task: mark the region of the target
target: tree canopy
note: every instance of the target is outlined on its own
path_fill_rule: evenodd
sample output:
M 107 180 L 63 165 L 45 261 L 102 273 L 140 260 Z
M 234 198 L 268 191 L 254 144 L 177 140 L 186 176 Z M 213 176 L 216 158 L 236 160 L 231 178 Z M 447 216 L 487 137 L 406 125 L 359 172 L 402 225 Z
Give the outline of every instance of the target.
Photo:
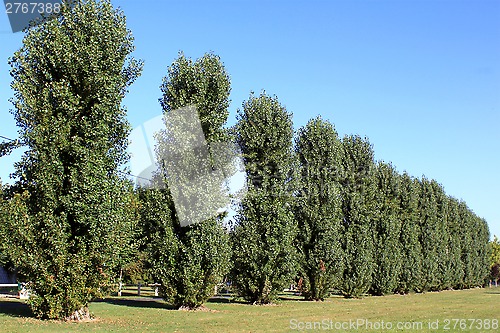
M 259 96 L 251 95 L 238 112 L 238 121 L 235 127 L 238 142 L 241 148 L 245 165 L 248 190 L 240 205 L 236 219 L 237 223 L 232 233 L 233 256 L 232 260 L 233 266 L 231 277 L 240 296 L 254 303 L 266 304 L 274 301 L 286 285 L 290 284 L 296 272 L 296 263 L 294 243 L 297 231 L 296 223 L 292 210 L 292 196 L 293 186 L 290 179 L 294 164 L 292 149 L 293 131 L 291 114 L 279 103 L 278 99 L 262 92 Z
M 139 194 L 142 202 L 141 213 L 141 222 L 152 268 L 153 275 L 160 284 L 162 296 L 177 307 L 196 308 L 200 306 L 216 293 L 216 288 L 229 269 L 230 246 L 228 234 L 222 224 L 222 214 L 216 215 L 215 209 L 212 216 L 200 221 L 189 221 L 188 225 L 181 224 L 179 206 L 172 197 L 172 192 L 176 190 L 168 179 L 179 175 L 168 175 L 164 169 L 159 169 L 159 175 L 166 185 L 164 189 L 140 189 Z M 163 95 L 160 101 L 166 117 L 184 107 L 193 106 L 202 128 L 204 138 L 208 145 L 206 157 L 210 165 L 202 171 L 210 172 L 213 160 L 207 157 L 215 155 L 213 144 L 223 142 L 229 138 L 227 130 L 222 127 L 227 122 L 230 87 L 230 79 L 219 57 L 209 52 L 194 62 L 180 53 L 178 58 L 170 66 L 161 86 Z M 197 182 L 197 186 L 184 188 L 184 195 L 195 197 L 197 203 L 202 199 L 211 200 L 210 190 L 200 188 L 204 184 Z M 160 151 L 173 139 L 166 132 L 158 136 L 157 151 L 159 160 L 165 157 Z M 184 158 L 192 152 L 192 159 L 183 160 L 194 163 L 199 162 L 199 155 L 194 152 L 184 151 L 180 152 Z M 184 172 L 190 165 L 182 165 L 178 172 Z M 181 177 L 181 181 L 196 181 L 200 178 L 188 179 Z M 181 135 L 190 135 L 190 131 L 183 131 Z M 191 170 L 197 174 L 199 169 Z M 201 148 L 195 145 L 190 148 Z
M 20 162 L 15 165 L 18 181 L 15 185 L 17 192 L 7 203 L 9 213 L 2 226 L 6 250 L 18 269 L 27 279 L 32 294 L 29 304 L 37 316 L 45 318 L 78 318 L 88 316 L 87 304 L 91 300 L 104 294 L 114 280 L 113 269 L 128 230 L 132 227 L 135 203 L 130 185 L 119 172 L 128 158 L 126 151 L 129 125 L 126 119 L 126 110 L 120 105 L 128 88 L 141 72 L 142 64 L 129 56 L 134 49 L 132 33 L 127 29 L 124 13 L 113 8 L 109 1 L 84 1 L 70 7 L 64 5 L 60 16 L 49 19 L 27 30 L 21 47 L 10 60 L 15 96 L 12 100 L 14 107 L 13 113 L 19 127 L 20 140 L 28 147 Z

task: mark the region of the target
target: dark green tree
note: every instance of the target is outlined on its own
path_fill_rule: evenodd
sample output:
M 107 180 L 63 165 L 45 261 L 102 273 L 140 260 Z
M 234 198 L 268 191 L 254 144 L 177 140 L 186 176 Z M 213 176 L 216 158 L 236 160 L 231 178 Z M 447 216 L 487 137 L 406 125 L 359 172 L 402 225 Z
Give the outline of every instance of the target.
M 342 176 L 341 164 L 342 152 L 342 145 L 333 125 L 318 117 L 309 121 L 306 126 L 300 129 L 295 144 L 295 151 L 297 155 L 299 164 L 299 174 L 298 189 L 296 196 L 296 217 L 299 229 L 297 237 L 298 244 L 299 276 L 303 279 L 302 292 L 307 300 L 322 300 L 329 295 L 331 289 L 338 287 L 343 269 L 343 257 L 341 248 L 342 226 L 342 203 L 340 193 L 340 180 Z
M 374 266 L 373 241 L 374 214 L 376 207 L 376 188 L 373 177 L 374 167 L 374 156 L 372 147 L 368 140 L 357 136 L 347 136 L 342 140 L 343 146 L 342 166 L 345 173 L 341 183 L 342 187 L 342 202 L 344 233 L 342 247 L 345 258 L 345 263 L 340 291 L 345 297 L 358 297 L 368 291 L 371 285 Z
M 2 267 L 10 269 L 14 269 L 12 262 L 10 258 L 7 253 L 6 249 L 4 249 L 5 243 L 3 239 L 9 236 L 4 234 L 5 230 L 0 226 L 0 267 Z M 5 222 L 10 214 L 8 210 L 9 208 L 8 203 L 5 199 L 4 189 L 4 185 L 0 182 L 0 220 L 1 224 L 5 223 Z
M 422 260 L 423 262 L 422 248 L 420 242 L 420 227 L 419 220 L 420 216 L 418 208 L 419 202 L 419 192 L 420 188 L 418 180 L 411 177 L 406 173 L 402 173 L 400 181 L 400 191 L 399 191 L 401 231 L 399 239 L 400 243 L 400 250 L 402 254 L 402 263 L 398 281 L 397 291 L 400 293 L 407 293 L 411 291 L 415 291 L 419 292 L 423 290 L 422 275 Z
M 140 246 L 143 241 L 141 237 L 141 230 L 139 222 L 140 218 L 139 210 L 140 202 L 137 193 L 133 192 L 131 196 L 131 208 L 133 209 L 133 213 L 130 217 L 135 222 L 128 226 L 128 229 L 123 231 L 128 236 L 123 239 L 121 248 L 116 254 L 118 259 L 117 260 L 114 269 L 113 267 L 114 273 L 118 280 L 118 289 L 120 289 L 124 283 L 134 284 L 147 282 L 149 277 L 145 268 L 145 253 L 140 250 Z
M 448 214 L 447 219 L 449 236 L 446 249 L 447 257 L 447 267 L 450 272 L 451 276 L 450 284 L 451 288 L 457 289 L 461 287 L 464 274 L 464 271 L 461 259 L 462 244 L 461 241 L 461 235 L 464 231 L 461 227 L 459 209 L 459 202 L 456 198 L 448 197 Z
M 488 244 L 490 236 L 488 226 L 485 220 L 479 217 L 471 211 L 463 201 L 458 204 L 458 213 L 460 221 L 460 227 L 461 261 L 463 272 L 460 288 L 468 288 L 482 286 L 487 282 L 490 266 L 491 250 Z
M 163 80 L 161 87 L 162 94 L 160 101 L 164 114 L 191 105 L 196 106 L 204 135 L 208 143 L 223 142 L 228 139 L 228 130 L 223 126 L 226 124 L 229 113 L 228 109 L 230 102 L 229 96 L 231 91 L 230 78 L 219 56 L 209 53 L 194 61 L 180 52 L 178 57 L 168 68 L 168 74 Z
M 401 230 L 401 208 L 399 204 L 400 188 L 400 178 L 395 168 L 390 164 L 379 162 L 376 167 L 374 174 L 374 178 L 377 186 L 377 208 L 374 214 L 375 217 L 373 234 L 374 242 L 373 259 L 374 257 L 374 266 L 371 292 L 376 295 L 383 295 L 396 291 L 398 283 L 398 278 L 400 274 L 402 265 L 402 260 L 401 245 L 399 241 Z
M 11 256 L 13 249 L 9 248 L 12 241 L 8 241 L 12 236 L 11 232 L 12 226 L 16 225 L 21 227 L 24 225 L 18 221 L 28 218 L 27 217 L 26 205 L 24 201 L 27 197 L 27 192 L 22 194 L 16 193 L 10 195 L 0 189 L 0 267 L 3 267 L 12 272 L 16 270 L 15 265 Z
M 419 202 L 420 222 L 420 241 L 422 248 L 423 260 L 422 265 L 423 277 L 423 290 L 438 290 L 440 282 L 439 261 L 437 250 L 439 246 L 435 245 L 440 242 L 440 237 L 438 225 L 438 218 L 437 214 L 438 208 L 431 181 L 424 177 L 419 181 L 420 185 L 420 198 Z
M 461 288 L 472 288 L 475 284 L 475 266 L 475 260 L 477 260 L 474 247 L 475 246 L 474 233 L 478 231 L 474 229 L 475 225 L 474 220 L 474 215 L 463 200 L 459 204 L 459 211 L 461 230 L 461 258 L 463 270 L 463 274 L 461 284 Z
M 142 249 L 149 254 L 148 259 L 151 274 L 160 284 L 160 291 L 163 296 L 176 307 L 183 307 L 193 308 L 201 306 L 204 302 L 214 294 L 216 285 L 222 280 L 221 265 L 226 265 L 229 255 L 228 236 L 224 229 L 220 228 L 219 224 L 212 221 L 204 221 L 188 227 L 182 227 L 176 222 L 175 209 L 172 199 L 167 189 L 147 189 L 139 188 L 138 192 L 141 204 L 140 208 L 141 224 L 143 228 L 143 243 Z
M 240 296 L 254 303 L 269 303 L 275 300 L 277 296 L 294 278 L 296 270 L 296 256 L 294 246 L 297 228 L 292 209 L 292 189 L 291 172 L 294 166 L 292 151 L 293 136 L 292 117 L 280 103 L 277 98 L 262 93 L 257 97 L 251 95 L 248 101 L 244 102 L 242 110 L 238 110 L 238 122 L 236 126 L 237 139 L 242 151 L 247 175 L 248 192 L 242 202 L 232 235 L 233 251 L 233 268 L 231 276 Z
M 222 214 L 184 227 L 180 225 L 178 212 L 171 198 L 171 190 L 168 186 L 162 190 L 144 190 L 140 193 L 143 205 L 141 212 L 142 225 L 152 244 L 148 246 L 153 276 L 162 285 L 161 290 L 163 297 L 177 307 L 197 308 L 215 294 L 217 284 L 219 284 L 229 269 L 230 250 L 228 233 L 222 224 Z M 228 131 L 222 127 L 227 122 L 230 88 L 230 79 L 219 57 L 210 53 L 194 61 L 186 57 L 181 53 L 169 68 L 161 86 L 163 95 L 160 100 L 165 116 L 181 107 L 192 106 L 196 107 L 205 139 L 209 145 L 224 142 L 229 138 Z M 161 149 L 169 139 L 168 134 L 164 134 L 158 143 L 157 150 Z M 165 170 L 161 170 L 161 177 L 165 176 Z M 149 207 L 154 211 L 148 213 Z
M 89 316 L 87 306 L 90 300 L 105 294 L 114 279 L 113 269 L 117 264 L 117 256 L 125 241 L 134 219 L 134 206 L 130 184 L 118 173 L 128 158 L 126 151 L 129 129 L 125 109 L 120 105 L 129 87 L 138 76 L 142 65 L 128 56 L 134 49 L 132 36 L 126 25 L 124 13 L 113 8 L 109 1 L 80 1 L 72 7 L 64 6 L 60 17 L 48 19 L 26 31 L 22 46 L 9 61 L 13 79 L 12 88 L 15 93 L 13 113 L 19 127 L 20 141 L 28 147 L 20 162 L 15 165 L 19 193 L 10 198 L 11 213 L 3 227 L 9 236 L 4 239 L 8 253 L 16 266 L 27 278 L 32 295 L 28 302 L 37 317 L 77 319 Z
M 473 254 L 475 257 L 473 268 L 473 287 L 479 287 L 483 286 L 487 283 L 490 270 L 490 262 L 491 254 L 489 244 L 488 244 L 490 236 L 488 225 L 486 221 L 478 216 L 473 212 L 474 226 L 470 231 L 472 235 L 473 246 L 474 250 Z
M 443 290 L 451 288 L 452 272 L 450 262 L 450 249 L 447 247 L 450 242 L 450 230 L 449 232 L 450 221 L 448 221 L 449 211 L 449 199 L 442 185 L 433 180 L 431 183 L 436 201 L 437 207 L 436 206 L 437 236 L 434 244 L 438 268 L 438 283 L 437 290 Z

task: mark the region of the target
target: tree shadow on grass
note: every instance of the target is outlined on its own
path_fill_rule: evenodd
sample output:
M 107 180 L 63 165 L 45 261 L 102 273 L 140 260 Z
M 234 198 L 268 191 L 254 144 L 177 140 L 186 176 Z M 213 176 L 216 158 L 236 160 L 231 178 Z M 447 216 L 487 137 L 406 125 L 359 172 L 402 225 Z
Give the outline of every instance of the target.
M 207 303 L 215 303 L 224 304 L 233 303 L 245 304 L 249 303 L 245 301 L 240 299 L 235 298 L 232 296 L 214 296 L 207 300 Z
M 299 296 L 293 296 L 281 295 L 277 297 L 280 299 L 278 300 L 285 301 L 289 301 L 306 302 L 313 302 L 313 301 L 305 299 L 303 296 L 297 297 Z
M 240 297 L 230 296 L 225 296 L 227 295 L 222 296 L 218 295 L 220 296 L 215 296 L 209 299 L 206 303 L 233 304 L 254 305 L 253 303 Z M 272 304 L 277 304 L 282 301 L 295 301 L 300 302 L 304 301 L 307 302 L 311 302 L 313 301 L 306 300 L 301 296 L 281 294 L 278 297 L 277 302 Z
M 143 308 L 161 308 L 169 310 L 177 310 L 177 308 L 172 305 L 167 303 L 160 298 L 142 297 L 114 297 L 110 298 L 100 299 L 93 301 L 95 303 L 105 303 L 115 305 L 132 307 Z M 217 304 L 239 304 L 252 305 L 251 303 L 243 299 L 232 297 L 234 296 L 215 296 L 206 301 L 206 303 Z M 303 299 L 293 299 L 298 301 Z
M 114 305 L 141 308 L 160 308 L 168 310 L 177 310 L 177 308 L 167 303 L 160 299 L 149 298 L 143 297 L 136 297 L 132 298 L 126 297 L 128 298 L 107 298 L 99 300 L 95 300 L 94 302 L 102 302 Z
M 33 318 L 35 317 L 31 310 L 27 304 L 21 301 L 17 300 L 12 300 L 4 299 L 0 298 L 0 313 L 12 317 L 16 317 Z
M 137 297 L 138 298 L 110 298 L 95 300 L 94 303 L 106 303 L 116 305 L 143 308 L 162 308 L 168 310 L 178 310 L 171 305 L 166 303 L 160 299 L 157 299 Z M 6 315 L 12 317 L 35 318 L 35 316 L 27 304 L 18 300 L 0 298 L 0 315 Z

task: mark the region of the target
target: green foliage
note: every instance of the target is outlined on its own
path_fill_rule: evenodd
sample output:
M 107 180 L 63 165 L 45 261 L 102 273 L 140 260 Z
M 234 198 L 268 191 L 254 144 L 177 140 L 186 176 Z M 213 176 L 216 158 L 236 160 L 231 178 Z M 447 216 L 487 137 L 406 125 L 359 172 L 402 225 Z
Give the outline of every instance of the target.
M 343 146 L 342 167 L 345 172 L 342 181 L 342 208 L 344 220 L 344 237 L 342 241 L 342 246 L 345 257 L 345 266 L 339 291 L 346 297 L 357 297 L 367 292 L 371 286 L 374 267 L 373 256 L 374 246 L 372 237 L 373 233 L 376 189 L 373 179 L 374 159 L 372 147 L 368 141 L 358 136 L 345 136 L 342 142 Z
M 160 189 L 140 189 L 134 194 L 130 184 L 118 174 L 128 158 L 126 150 L 129 127 L 121 103 L 129 87 L 140 74 L 143 65 L 130 57 L 134 40 L 126 27 L 125 16 L 106 0 L 83 0 L 63 9 L 60 18 L 49 18 L 27 30 L 23 47 L 10 59 L 15 119 L 19 127 L 20 140 L 0 143 L 0 157 L 24 144 L 28 149 L 16 167 L 17 184 L 0 191 L 0 264 L 12 263 L 26 280 L 33 295 L 29 302 L 36 316 L 47 318 L 74 318 L 85 313 L 89 301 L 106 293 L 118 275 L 133 282 L 151 279 L 161 283 L 162 296 L 177 307 L 198 308 L 210 297 L 229 270 L 231 255 L 233 267 L 231 277 L 240 295 L 252 302 L 269 304 L 295 276 L 302 278 L 302 291 L 307 299 L 323 300 L 333 288 L 347 297 L 357 297 L 368 292 L 379 295 L 388 293 L 463 288 L 483 285 L 487 277 L 499 278 L 500 246 L 497 239 L 488 246 L 489 234 L 487 223 L 472 212 L 466 204 L 448 196 L 441 185 L 424 177 L 420 180 L 398 174 L 392 165 L 381 162 L 375 165 L 373 149 L 368 140 L 357 136 L 347 136 L 340 142 L 332 124 L 317 117 L 299 130 L 294 152 L 292 117 L 275 97 L 251 95 L 239 111 L 234 133 L 243 153 L 249 193 L 242 201 L 230 239 L 219 216 L 182 228 L 171 196 L 178 187 Z M 165 114 L 186 106 L 196 106 L 213 164 L 223 157 L 217 149 L 232 137 L 225 125 L 228 117 L 230 79 L 219 57 L 210 53 L 194 61 L 180 53 L 163 80 L 160 102 Z M 197 189 L 192 195 L 204 202 L 216 195 Z M 169 139 L 167 131 L 159 135 L 158 153 Z M 166 176 L 162 168 L 156 177 Z
M 22 146 L 21 142 L 18 141 L 20 140 L 13 140 L 15 141 L 0 142 L 0 157 L 7 155 L 9 155 L 13 150 Z
M 461 259 L 463 270 L 463 272 L 460 283 L 460 288 L 471 288 L 474 284 L 474 278 L 473 274 L 474 266 L 474 260 L 476 260 L 474 253 L 474 248 L 472 232 L 474 226 L 472 213 L 470 211 L 465 202 L 460 202 L 459 205 L 460 229 L 468 232 L 462 232 L 460 237 L 461 249 Z
M 489 230 L 487 222 L 483 219 L 474 214 L 474 220 L 475 224 L 474 228 L 469 231 L 473 233 L 474 247 L 474 253 L 476 260 L 473 262 L 475 263 L 474 270 L 474 286 L 482 286 L 486 284 L 490 270 L 488 266 L 490 263 L 491 252 L 488 243 L 490 236 Z
M 211 53 L 207 53 L 195 61 L 187 57 L 181 52 L 177 58 L 168 69 L 168 73 L 161 86 L 161 90 L 163 95 L 160 102 L 165 113 L 190 105 L 195 105 L 198 111 L 202 128 L 207 142 L 221 142 L 227 140 L 227 130 L 222 127 L 226 124 L 229 113 L 228 109 L 230 101 L 229 96 L 231 89 L 229 76 L 219 56 Z
M 461 260 L 462 245 L 461 240 L 461 234 L 465 232 L 460 227 L 459 202 L 456 198 L 448 197 L 448 215 L 447 217 L 449 237 L 446 249 L 447 257 L 447 267 L 451 274 L 451 288 L 460 288 L 460 287 L 464 273 L 463 264 Z
M 271 197 L 266 192 L 250 190 L 241 205 L 241 212 L 236 221 L 237 225 L 232 235 L 233 260 L 232 281 L 237 289 L 238 295 L 253 303 L 263 304 L 270 303 L 276 300 L 279 292 L 292 282 L 296 270 L 294 250 L 293 245 L 296 233 L 295 222 L 289 206 L 290 202 L 282 197 Z
M 258 97 L 251 95 L 249 100 L 243 103 L 243 109 L 238 111 L 238 122 L 236 126 L 237 138 L 243 153 L 247 176 L 248 192 L 241 205 L 236 225 L 232 234 L 233 252 L 233 264 L 232 279 L 242 297 L 254 303 L 269 303 L 275 300 L 278 294 L 295 277 L 296 259 L 294 245 L 297 229 L 292 210 L 292 194 L 293 186 L 290 181 L 291 172 L 294 164 L 292 153 L 292 144 L 293 134 L 291 114 L 280 104 L 277 98 L 262 94 Z
M 438 272 L 437 278 L 438 282 L 437 290 L 443 290 L 451 288 L 451 282 L 453 273 L 450 268 L 450 252 L 448 245 L 450 242 L 450 238 L 449 227 L 450 221 L 448 221 L 449 212 L 449 199 L 446 195 L 442 186 L 435 181 L 431 181 L 433 192 L 436 199 L 437 209 L 436 213 L 437 219 L 437 231 L 436 229 L 437 236 L 434 245 L 436 253 Z
M 318 117 L 308 122 L 306 126 L 300 129 L 295 144 L 295 149 L 299 162 L 299 184 L 297 193 L 296 214 L 299 229 L 297 237 L 298 242 L 299 276 L 303 279 L 302 292 L 307 300 L 322 300 L 329 295 L 331 289 L 338 286 L 343 269 L 343 258 L 341 246 L 342 224 L 342 212 L 339 180 L 342 175 L 340 160 L 342 156 L 342 145 L 332 124 Z
M 121 271 L 119 273 L 123 284 L 136 284 L 155 283 L 155 282 L 150 273 L 148 262 L 148 254 L 143 251 L 138 251 L 136 250 L 124 263 L 120 268 Z
M 491 253 L 488 244 L 489 236 L 489 232 L 487 224 L 484 220 L 476 216 L 467 206 L 464 202 L 458 202 L 458 208 L 459 222 L 461 231 L 459 236 L 461 252 L 461 277 L 459 284 L 459 288 L 467 288 L 484 285 L 487 279 L 489 272 L 490 259 Z
M 120 249 L 116 252 L 117 258 L 116 263 L 113 269 L 115 276 L 118 277 L 118 282 L 135 284 L 148 281 L 150 278 L 147 271 L 145 254 L 140 248 L 142 241 L 142 235 L 139 223 L 140 217 L 139 211 L 140 203 L 139 196 L 134 192 L 131 196 L 133 207 L 133 215 L 129 216 L 134 222 L 127 229 L 122 232 L 127 234 L 123 239 Z
M 220 282 L 227 271 L 230 254 L 228 235 L 222 227 L 220 220 L 211 219 L 182 228 L 175 220 L 174 207 L 167 189 L 138 189 L 141 205 L 140 209 L 141 221 L 143 228 L 143 245 L 145 250 L 149 255 L 152 276 L 161 284 L 160 290 L 165 299 L 177 307 L 185 306 L 191 308 L 199 307 L 215 293 L 215 286 Z
M 375 215 L 374 230 L 374 250 L 373 255 L 375 264 L 371 289 L 372 293 L 376 295 L 382 295 L 394 292 L 397 288 L 400 273 L 402 264 L 401 246 L 399 242 L 401 230 L 401 208 L 399 204 L 400 188 L 400 179 L 398 173 L 392 165 L 381 162 L 376 167 L 374 176 L 378 192 L 377 195 L 377 207 Z
M 141 217 L 143 229 L 150 233 L 151 245 L 147 247 L 150 254 L 153 276 L 161 285 L 161 292 L 164 298 L 178 307 L 197 308 L 215 294 L 215 289 L 229 269 L 230 248 L 228 232 L 224 229 L 220 216 L 185 227 L 181 227 L 168 188 L 157 193 L 153 190 L 146 190 L 142 194 L 144 207 L 152 206 L 154 214 L 142 209 Z M 165 114 L 182 107 L 192 105 L 196 106 L 206 140 L 209 145 L 216 142 L 223 142 L 228 139 L 227 130 L 222 127 L 227 122 L 230 87 L 230 79 L 219 57 L 212 54 L 206 54 L 201 58 L 193 62 L 181 53 L 170 67 L 161 87 L 163 95 L 160 101 Z M 168 137 L 160 137 L 159 148 L 164 144 Z M 148 223 L 156 223 L 152 230 Z M 149 195 L 146 191 L 152 191 Z
M 9 255 L 6 247 L 7 245 L 4 239 L 10 236 L 6 232 L 5 227 L 7 224 L 7 219 L 11 219 L 10 214 L 11 209 L 9 203 L 6 199 L 7 199 L 7 195 L 4 190 L 4 186 L 0 181 L 0 267 L 4 267 L 8 270 L 12 271 L 16 270 Z
M 401 231 L 399 240 L 402 254 L 402 263 L 398 283 L 397 291 L 401 293 L 407 293 L 411 291 L 423 291 L 422 274 L 423 257 L 421 244 L 419 240 L 420 236 L 419 213 L 418 207 L 419 201 L 419 192 L 420 188 L 418 180 L 411 178 L 407 173 L 401 174 L 400 185 L 399 199 Z
M 21 48 L 10 60 L 15 109 L 13 113 L 18 124 L 20 137 L 28 149 L 16 166 L 16 174 L 20 179 L 16 185 L 19 193 L 14 195 L 6 205 L 8 213 L 4 227 L 6 247 L 17 268 L 27 277 L 33 295 L 28 302 L 38 318 L 76 318 L 81 314 L 86 315 L 86 306 L 91 299 L 104 295 L 114 280 L 113 270 L 118 264 L 117 254 L 127 241 L 127 233 L 133 228 L 135 204 L 130 185 L 118 175 L 117 171 L 127 160 L 126 148 L 129 129 L 121 103 L 129 85 L 138 77 L 142 64 L 128 57 L 134 48 L 132 35 L 126 27 L 125 17 L 122 12 L 113 8 L 109 1 L 87 1 L 78 3 L 72 8 L 65 6 L 59 18 L 46 20 L 43 24 L 31 28 L 27 31 Z
M 439 278 L 440 274 L 439 269 L 439 256 L 437 244 L 440 242 L 440 238 L 437 212 L 438 208 L 431 181 L 423 177 L 419 184 L 421 188 L 420 193 L 419 209 L 420 213 L 420 242 L 422 246 L 423 260 L 423 266 L 422 264 L 423 274 L 424 290 L 439 290 Z
M 491 255 L 490 264 L 490 266 L 494 266 L 492 265 L 499 263 L 500 265 L 500 241 L 496 235 L 495 235 L 493 240 L 489 243 Z

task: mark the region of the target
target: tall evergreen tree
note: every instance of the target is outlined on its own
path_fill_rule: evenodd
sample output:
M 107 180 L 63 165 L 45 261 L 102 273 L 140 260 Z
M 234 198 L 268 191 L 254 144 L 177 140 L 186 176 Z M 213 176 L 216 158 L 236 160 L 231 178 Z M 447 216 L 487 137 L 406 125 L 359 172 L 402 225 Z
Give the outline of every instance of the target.
M 449 209 L 449 201 L 443 187 L 434 180 L 431 183 L 436 201 L 437 207 L 436 206 L 437 227 L 436 231 L 437 235 L 434 245 L 437 257 L 438 273 L 437 279 L 439 280 L 437 289 L 442 290 L 451 288 L 452 273 L 450 269 L 449 259 L 450 261 L 450 251 L 447 246 L 450 242 L 449 221 L 448 222 Z
M 228 271 L 230 254 L 229 236 L 222 224 L 223 215 L 219 215 L 200 222 L 194 220 L 189 226 L 181 226 L 177 209 L 171 199 L 171 188 L 160 190 L 144 190 L 141 195 L 145 207 L 154 207 L 154 215 L 146 209 L 142 210 L 142 224 L 152 241 L 152 246 L 149 245 L 153 275 L 161 285 L 162 296 L 177 307 L 195 308 L 200 306 L 214 294 L 217 286 Z M 219 57 L 210 53 L 194 61 L 186 57 L 181 53 L 170 67 L 161 87 L 163 95 L 160 102 L 166 115 L 182 107 L 195 105 L 207 144 L 223 142 L 228 139 L 228 131 L 222 127 L 227 122 L 230 88 L 230 79 Z M 163 134 L 158 143 L 158 150 L 170 139 Z M 152 223 L 158 229 L 153 235 L 147 230 Z M 164 175 L 162 169 L 160 175 Z
M 446 249 L 447 257 L 447 265 L 451 275 L 451 279 L 450 284 L 451 288 L 459 288 L 461 287 L 464 271 L 461 259 L 462 244 L 461 241 L 461 234 L 465 232 L 461 227 L 459 211 L 459 202 L 456 198 L 448 197 L 448 214 L 447 218 L 449 234 L 449 237 Z
M 464 201 L 459 202 L 459 214 L 461 234 L 461 259 L 463 270 L 463 275 L 461 281 L 461 288 L 471 288 L 474 284 L 474 260 L 476 259 L 474 255 L 474 247 L 473 234 L 475 231 L 473 230 L 474 226 L 473 217 L 471 212 Z
M 476 287 L 485 285 L 488 278 L 489 272 L 489 261 L 491 254 L 488 244 L 490 236 L 488 227 L 487 223 L 484 219 L 479 217 L 474 213 L 474 227 L 470 231 L 472 234 L 474 253 L 475 258 L 474 263 L 473 275 L 474 277 L 473 282 L 473 286 Z
M 420 216 L 418 208 L 419 200 L 419 192 L 420 188 L 418 180 L 411 177 L 406 173 L 402 174 L 400 182 L 401 185 L 399 194 L 400 206 L 401 231 L 400 236 L 400 249 L 402 253 L 402 264 L 398 281 L 397 291 L 401 293 L 407 293 L 411 291 L 415 291 L 419 292 L 423 290 L 422 277 L 422 260 L 423 262 L 422 248 L 420 242 L 420 227 L 419 220 Z
M 372 236 L 373 232 L 374 212 L 376 208 L 375 196 L 376 188 L 373 180 L 374 156 L 372 147 L 368 140 L 357 136 L 347 136 L 342 140 L 343 146 L 342 164 L 344 172 L 342 180 L 342 204 L 344 231 L 342 247 L 345 258 L 345 265 L 340 288 L 341 293 L 347 297 L 357 297 L 368 291 L 371 285 L 373 270 L 373 241 Z
M 401 229 L 401 211 L 399 203 L 400 179 L 398 174 L 394 167 L 390 164 L 379 162 L 376 167 L 374 176 L 377 187 L 377 207 L 375 215 L 374 230 L 374 249 L 373 253 L 374 261 L 374 268 L 371 292 L 376 295 L 382 295 L 394 292 L 397 288 L 402 262 L 402 258 L 399 241 Z
M 87 306 L 89 301 L 104 294 L 113 281 L 117 257 L 133 221 L 134 202 L 129 183 L 120 176 L 119 170 L 127 160 L 126 150 L 129 125 L 125 118 L 126 112 L 121 103 L 130 85 L 138 76 L 142 65 L 128 56 L 134 49 L 132 36 L 126 25 L 124 13 L 113 8 L 109 1 L 77 1 L 74 6 L 64 6 L 59 17 L 46 19 L 43 23 L 27 30 L 22 46 L 10 60 L 15 109 L 13 113 L 19 127 L 20 140 L 28 147 L 20 162 L 16 164 L 17 188 L 24 192 L 11 199 L 15 210 L 4 226 L 9 237 L 5 237 L 6 247 L 17 268 L 26 276 L 32 295 L 28 302 L 37 317 L 78 319 L 89 316 Z
M 248 192 L 242 202 L 233 233 L 233 267 L 232 278 L 241 296 L 254 303 L 269 303 L 275 300 L 277 296 L 292 280 L 296 270 L 294 244 L 297 228 L 292 209 L 292 196 L 291 173 L 294 163 L 292 153 L 292 141 L 293 137 L 292 116 L 279 102 L 277 98 L 262 93 L 257 97 L 251 95 L 238 112 L 238 122 L 236 126 L 237 138 L 242 150 L 247 176 Z
M 431 181 L 424 177 L 419 183 L 421 188 L 420 193 L 419 209 L 420 211 L 420 242 L 422 247 L 423 259 L 422 270 L 423 268 L 423 276 L 424 290 L 438 290 L 440 281 L 438 280 L 440 275 L 437 249 L 439 248 L 435 245 L 440 242 L 439 238 L 440 236 L 438 224 L 438 218 L 437 214 L 438 208 Z
M 302 290 L 306 299 L 313 300 L 322 300 L 329 295 L 331 289 L 338 286 L 343 269 L 343 257 L 341 249 L 342 221 L 342 212 L 339 182 L 342 175 L 341 165 L 342 151 L 342 145 L 332 124 L 318 117 L 308 122 L 306 126 L 299 130 L 295 145 L 295 149 L 299 163 L 299 182 L 297 194 L 296 214 L 299 230 L 297 238 L 298 242 L 299 262 L 299 275 L 303 280 Z

